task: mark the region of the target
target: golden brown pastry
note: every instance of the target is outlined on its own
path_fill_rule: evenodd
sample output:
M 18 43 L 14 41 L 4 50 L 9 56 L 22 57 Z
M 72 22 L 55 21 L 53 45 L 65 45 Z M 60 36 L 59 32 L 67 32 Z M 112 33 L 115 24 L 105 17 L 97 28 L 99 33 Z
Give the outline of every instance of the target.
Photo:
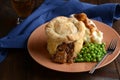
M 58 16 L 60 17 L 57 17 L 51 20 L 46 26 L 45 30 L 48 38 L 47 41 L 47 48 L 48 50 L 51 55 L 54 62 L 62 63 L 69 62 L 67 63 L 72 63 L 74 59 L 75 58 L 77 53 L 79 53 L 83 45 L 85 32 L 85 26 L 83 22 L 82 21 L 78 21 L 78 20 L 74 18 L 70 18 L 62 16 Z

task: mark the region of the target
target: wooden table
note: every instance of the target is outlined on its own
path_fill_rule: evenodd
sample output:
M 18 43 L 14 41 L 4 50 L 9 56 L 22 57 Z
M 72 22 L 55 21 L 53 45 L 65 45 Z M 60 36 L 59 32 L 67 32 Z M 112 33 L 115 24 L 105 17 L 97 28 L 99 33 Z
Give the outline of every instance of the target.
M 0 64 L 0 80 L 74 80 L 72 79 L 77 80 L 120 80 L 120 56 L 117 57 L 113 62 L 106 66 L 100 69 L 96 70 L 94 74 L 92 75 L 87 72 L 77 73 L 67 73 L 59 72 L 52 70 L 46 68 L 40 65 L 36 62 L 30 57 L 28 52 L 26 51 L 28 50 L 18 49 L 9 49 L 9 52 L 7 58 L 1 63 Z M 0 37 L 6 36 L 8 32 L 16 26 L 16 18 L 17 16 L 13 10 L 10 4 L 10 0 L 0 0 Z M 82 1 L 90 3 L 99 4 L 110 2 L 115 2 L 113 3 L 119 2 L 120 4 L 120 0 L 80 0 Z M 120 21 L 116 21 L 113 26 L 113 27 L 120 35 Z

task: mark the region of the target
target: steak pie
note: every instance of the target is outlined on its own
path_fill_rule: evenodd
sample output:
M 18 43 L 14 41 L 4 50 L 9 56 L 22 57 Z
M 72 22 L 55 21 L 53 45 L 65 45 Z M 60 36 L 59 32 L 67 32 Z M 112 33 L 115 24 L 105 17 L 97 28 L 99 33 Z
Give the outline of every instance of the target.
M 59 16 L 55 18 L 48 22 L 48 23 L 45 28 L 46 33 L 47 37 L 47 51 L 48 49 L 50 56 L 51 54 L 52 61 L 59 63 L 73 63 L 75 58 L 80 51 L 83 46 L 83 44 L 87 42 L 98 43 L 102 43 L 103 35 L 103 33 L 97 29 L 96 25 L 92 22 L 93 21 L 89 19 L 85 13 L 81 13 L 79 14 L 74 14 L 70 16 L 72 17 Z

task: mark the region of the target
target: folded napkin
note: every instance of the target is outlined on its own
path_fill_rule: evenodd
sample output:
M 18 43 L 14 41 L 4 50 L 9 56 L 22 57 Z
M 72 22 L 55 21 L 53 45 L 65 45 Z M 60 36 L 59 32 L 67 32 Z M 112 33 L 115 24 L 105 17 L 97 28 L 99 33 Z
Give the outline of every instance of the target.
M 110 3 L 103 4 L 99 5 L 95 5 L 82 2 L 80 2 L 80 0 L 49 0 L 45 0 L 43 4 L 37 9 L 28 17 L 20 24 L 16 26 L 13 30 L 8 33 L 8 35 L 0 39 L 0 62 L 2 62 L 5 58 L 7 55 L 7 50 L 11 48 L 20 48 L 27 49 L 27 41 L 32 31 L 34 31 L 37 27 L 46 22 L 50 20 L 55 17 L 60 16 L 68 16 L 68 17 L 72 14 L 76 13 L 80 13 L 83 12 L 87 14 L 89 18 L 93 19 L 98 20 L 107 24 L 111 26 L 112 26 L 113 21 L 120 19 L 120 4 Z

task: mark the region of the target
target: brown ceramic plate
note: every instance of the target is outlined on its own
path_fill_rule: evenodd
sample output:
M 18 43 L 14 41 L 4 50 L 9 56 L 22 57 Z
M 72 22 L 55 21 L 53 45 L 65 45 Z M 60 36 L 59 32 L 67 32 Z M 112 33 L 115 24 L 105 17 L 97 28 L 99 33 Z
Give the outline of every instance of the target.
M 33 32 L 29 38 L 28 43 L 28 49 L 29 53 L 34 60 L 43 66 L 53 70 L 64 72 L 83 72 L 91 70 L 91 68 L 97 63 L 87 62 L 77 63 L 67 64 L 69 63 L 61 64 L 55 63 L 51 61 L 50 56 L 46 48 L 47 44 L 46 39 L 47 39 L 45 33 L 45 25 L 47 24 L 44 24 L 40 26 L 35 30 Z M 116 31 L 114 30 L 109 26 L 103 23 L 93 20 L 94 22 L 97 26 L 104 34 L 104 40 L 102 40 L 106 43 L 106 47 L 108 46 L 111 39 L 116 38 L 118 39 L 118 41 L 116 49 L 113 53 L 114 54 L 109 55 L 105 60 L 98 68 L 104 67 L 105 66 L 112 62 L 119 54 L 120 52 L 120 37 Z

